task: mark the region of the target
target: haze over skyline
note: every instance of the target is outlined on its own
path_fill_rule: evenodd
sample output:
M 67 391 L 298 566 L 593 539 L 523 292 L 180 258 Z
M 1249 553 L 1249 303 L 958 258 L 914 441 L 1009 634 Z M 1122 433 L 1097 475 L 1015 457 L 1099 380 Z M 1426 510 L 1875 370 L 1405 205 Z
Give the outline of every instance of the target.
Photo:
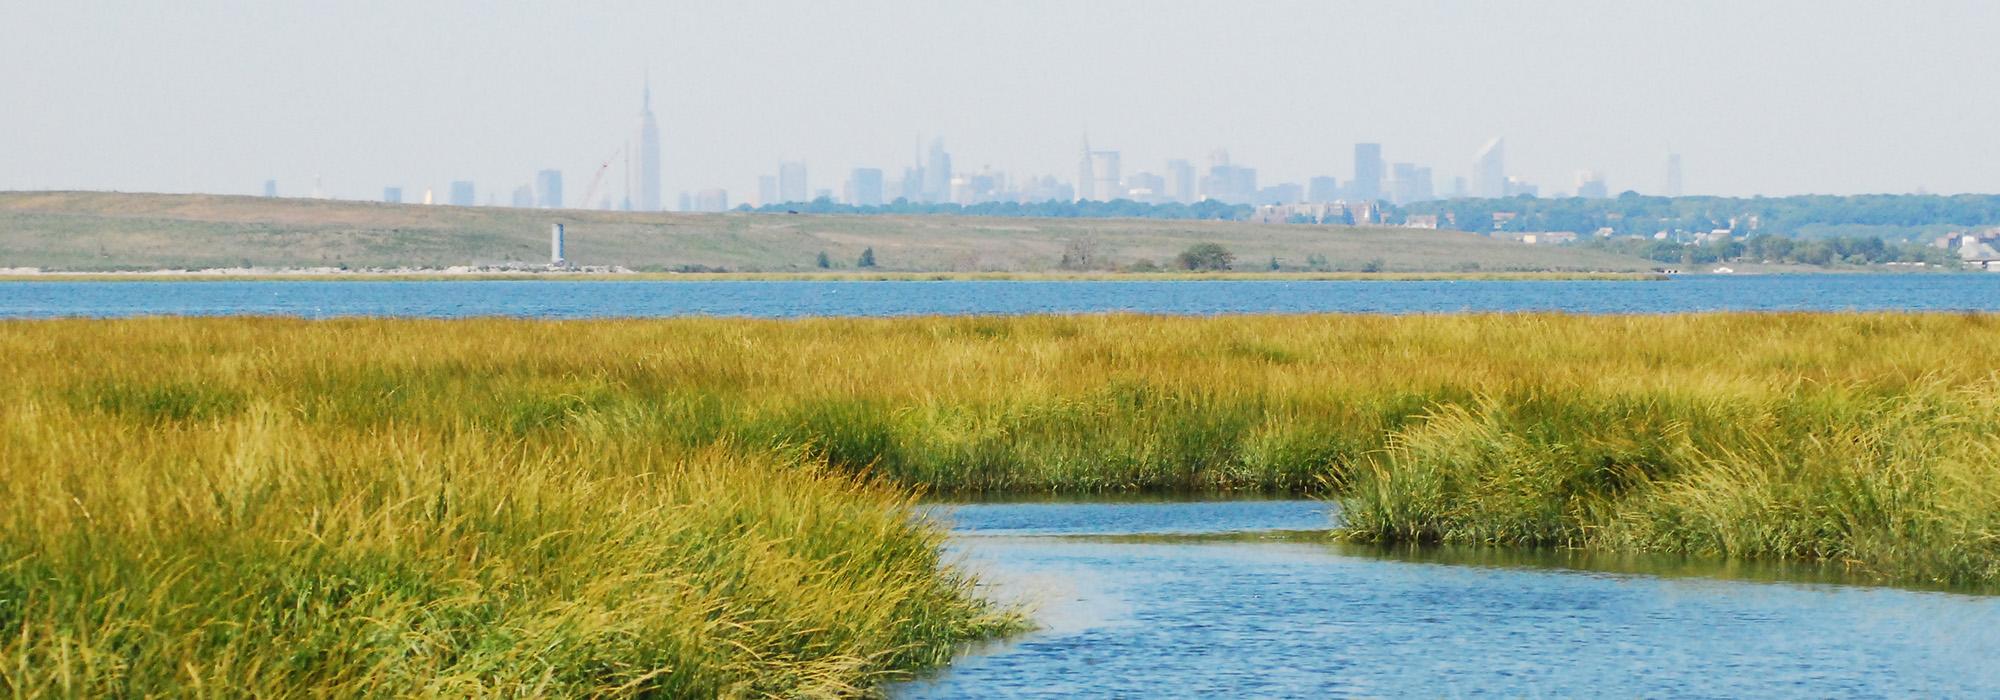
M 814 189 L 836 189 L 851 166 L 898 171 L 913 160 L 919 138 L 944 137 L 959 170 L 1072 176 L 1084 132 L 1094 147 L 1121 150 L 1127 171 L 1159 171 L 1169 158 L 1199 160 L 1220 147 L 1272 183 L 1351 173 L 1354 142 L 1381 142 L 1386 159 L 1432 165 L 1441 181 L 1469 174 L 1476 150 L 1492 136 L 1506 137 L 1508 173 L 1559 191 L 1579 169 L 1603 172 L 1612 190 L 1660 191 L 1669 151 L 1685 155 L 1687 193 L 1724 195 L 1886 192 L 2000 192 L 2000 133 L 1988 126 L 2000 100 L 1981 80 L 2000 55 L 1984 30 L 2000 25 L 2000 7 L 1964 1 L 1890 7 L 1854 2 L 1684 3 L 1662 6 L 1592 3 L 1027 2 L 979 5 L 896 1 L 541 5 L 460 2 L 273 5 L 203 1 L 166 5 L 108 0 L 86 4 L 10 3 L 0 13 L 9 26 L 29 28 L 1 46 L 0 188 L 256 193 L 268 177 L 288 196 L 307 196 L 317 176 L 329 196 L 370 200 L 397 184 L 412 198 L 457 179 L 481 183 L 481 202 L 556 167 L 581 194 L 600 160 L 633 137 L 645 74 L 650 70 L 662 150 L 662 194 L 725 186 L 739 202 L 784 160 L 810 164 Z M 615 169 L 604 191 L 623 192 Z

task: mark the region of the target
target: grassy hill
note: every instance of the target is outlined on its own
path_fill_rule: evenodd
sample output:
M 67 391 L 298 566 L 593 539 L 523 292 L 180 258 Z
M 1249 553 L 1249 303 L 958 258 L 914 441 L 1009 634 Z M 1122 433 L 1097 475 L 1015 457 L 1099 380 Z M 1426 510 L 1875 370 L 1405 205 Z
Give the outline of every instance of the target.
M 863 249 L 873 247 L 881 269 L 896 271 L 1040 271 L 1056 269 L 1066 249 L 1086 248 L 1101 267 L 1124 267 L 1146 259 L 1166 266 L 1185 247 L 1198 242 L 1219 242 L 1238 256 L 1238 269 L 1264 269 L 1275 256 L 1286 269 L 1305 269 L 1309 258 L 1321 257 L 1332 270 L 1358 270 L 1376 263 L 1385 271 L 1644 271 L 1658 263 L 1599 251 L 1528 246 L 1457 232 L 1378 227 L 1346 227 L 1128 219 L 1033 219 L 969 217 L 639 213 L 409 205 L 233 196 L 60 192 L 0 192 L 0 268 L 31 267 L 49 270 L 135 270 L 233 267 L 294 268 L 343 265 L 360 268 L 427 267 L 546 261 L 549 223 L 567 224 L 568 257 L 575 263 L 653 270 L 699 267 L 746 271 L 810 271 L 823 250 L 837 267 L 852 267 Z

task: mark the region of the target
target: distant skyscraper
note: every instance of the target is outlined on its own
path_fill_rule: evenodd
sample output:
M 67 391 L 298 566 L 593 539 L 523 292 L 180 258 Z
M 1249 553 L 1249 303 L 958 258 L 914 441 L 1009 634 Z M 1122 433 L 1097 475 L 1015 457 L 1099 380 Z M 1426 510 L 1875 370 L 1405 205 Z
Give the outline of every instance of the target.
M 1679 153 L 1670 153 L 1667 159 L 1666 172 L 1663 193 L 1666 197 L 1678 197 L 1683 196 L 1683 181 L 1682 160 Z
M 761 207 L 779 203 L 779 192 L 778 177 L 770 175 L 766 175 L 758 177 L 758 192 L 755 205 Z
M 1093 151 L 1093 169 L 1096 178 L 1093 189 L 1097 197 L 1107 201 L 1126 198 L 1126 193 L 1122 180 L 1120 151 Z
M 277 197 L 277 183 L 275 179 L 267 179 L 263 185 L 263 196 L 272 198 Z
M 1083 146 L 1079 159 L 1077 180 L 1075 188 L 1075 193 L 1077 201 L 1087 201 L 1096 199 L 1095 183 L 1097 179 L 1094 173 L 1093 155 L 1086 135 L 1083 141 Z
M 962 174 L 954 177 L 951 186 L 951 201 L 961 205 L 972 205 L 994 201 L 999 187 L 1004 180 L 1003 176 L 993 172 L 989 168 L 975 174 Z
M 563 209 L 562 173 L 558 170 L 552 169 L 546 169 L 539 172 L 536 177 L 536 206 L 547 209 Z
M 640 211 L 661 211 L 661 149 L 657 124 L 650 106 L 650 81 L 648 80 L 643 93 L 642 106 L 635 144 L 638 151 L 638 168 L 637 177 L 628 180 L 628 187 L 635 186 L 637 192 L 627 192 L 627 199 L 631 206 Z
M 911 203 L 924 202 L 923 190 L 924 170 L 919 166 L 913 166 L 905 169 L 897 190 L 898 198 Z
M 1232 165 L 1228 153 L 1224 150 L 1219 149 L 1209 154 L 1210 167 L 1207 175 L 1201 179 L 1200 189 L 1202 198 L 1230 204 L 1241 204 L 1252 203 L 1258 196 L 1256 169 Z
M 945 202 L 951 199 L 952 162 L 949 153 L 945 150 L 942 137 L 932 139 L 929 147 L 924 168 L 924 194 L 927 202 Z
M 882 170 L 875 168 L 856 168 L 851 171 L 844 193 L 846 203 L 855 206 L 881 206 L 884 202 L 884 178 Z
M 1395 203 L 1400 204 L 1427 201 L 1435 198 L 1434 193 L 1435 187 L 1431 168 L 1424 167 L 1409 163 L 1396 163 L 1391 166 L 1391 180 L 1388 194 Z
M 1255 169 L 1237 166 L 1211 166 L 1209 175 L 1203 178 L 1203 197 L 1225 203 L 1234 204 L 1244 204 L 1251 203 L 1257 198 L 1256 173 Z
M 1357 201 L 1368 201 L 1383 198 L 1384 164 L 1381 145 L 1377 143 L 1357 143 L 1354 147 L 1354 175 L 1349 184 L 1348 198 Z
M 1018 201 L 1030 203 L 1075 201 L 1075 191 L 1072 185 L 1053 176 L 1043 176 L 1025 178 L 1018 193 Z
M 729 209 L 728 196 L 726 190 L 717 188 L 702 189 L 694 193 L 691 210 L 699 212 L 725 212 Z
M 1505 168 L 1504 139 L 1496 137 L 1483 146 L 1476 156 L 1473 168 L 1472 196 L 1482 198 L 1495 198 L 1507 196 L 1508 184 Z
M 455 206 L 474 206 L 476 202 L 474 183 L 470 181 L 454 181 L 450 183 L 448 204 Z
M 1166 192 L 1167 188 L 1166 179 L 1158 175 L 1147 172 L 1138 172 L 1129 177 L 1126 182 L 1127 192 L 1126 196 L 1136 201 L 1151 203 L 1156 203 L 1170 201 L 1176 201 Z
M 525 184 L 518 187 L 513 191 L 510 205 L 515 208 L 530 208 L 534 207 L 535 201 L 535 192 L 533 186 Z
M 1306 201 L 1313 203 L 1329 203 L 1341 199 L 1336 178 L 1328 176 L 1320 176 L 1308 179 Z
M 1575 196 L 1590 199 L 1602 199 L 1608 197 L 1608 188 L 1601 174 L 1594 171 L 1585 170 L 1576 173 Z
M 802 162 L 782 162 L 780 166 L 778 178 L 778 201 L 786 203 L 801 203 L 811 200 L 806 165 Z
M 391 186 L 383 188 L 382 202 L 390 204 L 400 204 L 403 200 L 403 192 L 401 187 Z
M 1177 159 L 1168 161 L 1166 177 L 1166 191 L 1161 194 L 1174 202 L 1189 203 L 1194 201 L 1196 186 L 1195 168 L 1187 160 Z

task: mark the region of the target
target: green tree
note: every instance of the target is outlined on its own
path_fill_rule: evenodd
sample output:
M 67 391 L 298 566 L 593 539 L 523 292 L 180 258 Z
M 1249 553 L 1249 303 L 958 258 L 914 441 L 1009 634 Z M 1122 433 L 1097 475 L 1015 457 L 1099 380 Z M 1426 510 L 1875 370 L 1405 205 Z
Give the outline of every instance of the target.
M 877 264 L 875 256 L 872 247 L 866 247 L 857 260 L 857 268 L 875 268 Z
M 830 269 L 832 266 L 829 256 L 824 250 L 818 253 L 816 261 L 816 266 L 821 269 Z
M 1210 242 L 1191 245 L 1176 257 L 1176 263 L 1183 269 L 1193 271 L 1221 271 L 1230 270 L 1235 258 L 1234 254 L 1221 245 Z

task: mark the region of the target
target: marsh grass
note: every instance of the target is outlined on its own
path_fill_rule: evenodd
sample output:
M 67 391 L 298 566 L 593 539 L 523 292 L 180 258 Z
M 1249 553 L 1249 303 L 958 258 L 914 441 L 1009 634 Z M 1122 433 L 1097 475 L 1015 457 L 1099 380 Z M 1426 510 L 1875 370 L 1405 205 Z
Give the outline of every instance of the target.
M 699 441 L 649 404 L 590 387 L 510 373 L 499 364 L 446 362 L 416 370 L 430 348 L 452 343 L 432 334 L 409 335 L 406 354 L 374 358 L 343 351 L 340 337 L 281 322 L 67 324 L 65 329 L 10 324 L 0 335 L 11 351 L 44 343 L 45 353 L 7 358 L 0 437 L 0 688 L 16 696 L 274 695 L 367 696 L 659 695 L 671 697 L 849 695 L 947 660 L 956 644 L 1013 629 L 1018 618 L 987 606 L 940 558 L 941 532 L 914 518 L 907 493 L 811 462 Z M 485 403 L 427 393 L 424 382 L 447 376 L 489 392 Z M 301 331 L 320 347 L 283 342 Z
M 221 694 L 596 694 L 738 695 L 841 694 L 946 658 L 953 645 L 1012 625 L 939 561 L 937 530 L 912 521 L 906 488 L 966 496 L 1001 493 L 1318 493 L 1341 499 L 1347 539 L 1513 545 L 1825 563 L 1887 580 L 1992 587 L 2000 567 L 2000 317 L 1938 314 L 1737 314 L 1597 318 L 1530 314 L 1449 316 L 1072 317 L 646 321 L 159 319 L 6 322 L 0 335 L 0 683 L 19 694 L 136 695 L 199 687 Z

